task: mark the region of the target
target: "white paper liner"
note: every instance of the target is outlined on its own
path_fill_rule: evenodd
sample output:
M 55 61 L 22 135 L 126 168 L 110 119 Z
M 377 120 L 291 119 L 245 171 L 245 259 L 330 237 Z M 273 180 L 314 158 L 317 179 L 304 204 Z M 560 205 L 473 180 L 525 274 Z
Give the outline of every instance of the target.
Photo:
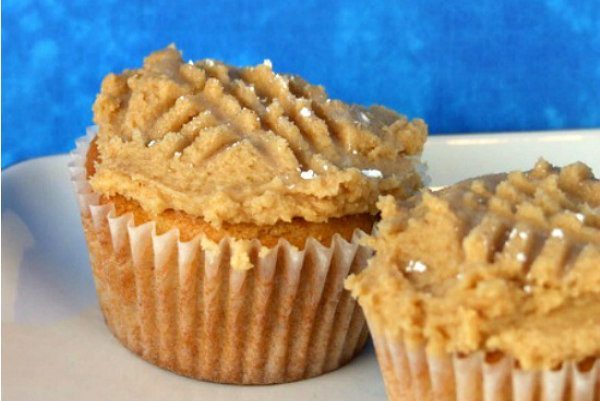
M 600 359 L 596 359 L 591 369 L 581 370 L 577 363 L 565 362 L 559 370 L 524 371 L 517 367 L 513 359 L 507 356 L 488 359 L 483 351 L 464 357 L 449 354 L 445 357 L 428 355 L 424 348 L 409 349 L 401 342 L 385 335 L 378 335 L 372 332 L 375 348 L 385 384 L 388 397 L 391 401 L 551 401 L 600 401 Z
M 132 214 L 116 216 L 113 204 L 99 204 L 99 196 L 93 192 L 86 179 L 85 162 L 90 141 L 96 134 L 95 128 L 89 128 L 86 137 L 78 139 L 69 167 L 79 203 L 99 300 L 107 324 L 116 337 L 128 348 L 150 362 L 183 375 L 216 382 L 262 384 L 294 381 L 318 375 L 337 368 L 350 360 L 365 344 L 369 333 L 361 310 L 343 287 L 345 276 L 363 269 L 371 251 L 357 244 L 364 232 L 356 231 L 350 243 L 336 234 L 328 248 L 311 237 L 303 250 L 298 250 L 283 239 L 266 252 L 260 252 L 260 242 L 253 241 L 250 253 L 253 268 L 247 271 L 230 268 L 229 261 L 233 239 L 225 238 L 216 246 L 204 247 L 199 237 L 187 242 L 180 241 L 178 229 L 157 235 L 154 221 L 135 226 Z

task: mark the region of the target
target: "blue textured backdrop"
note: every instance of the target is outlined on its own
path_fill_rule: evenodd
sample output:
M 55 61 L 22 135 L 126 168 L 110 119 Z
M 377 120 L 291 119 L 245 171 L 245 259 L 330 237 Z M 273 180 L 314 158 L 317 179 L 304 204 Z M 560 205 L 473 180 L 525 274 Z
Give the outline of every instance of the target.
M 405 1 L 354 2 L 309 0 L 299 2 L 249 1 L 115 1 L 6 0 L 2 1 L 2 162 L 4 166 L 35 156 L 67 151 L 91 120 L 90 106 L 105 73 L 139 65 L 144 54 L 175 41 L 188 58 L 213 57 L 237 64 L 257 63 L 269 57 L 277 70 L 297 73 L 325 86 L 332 96 L 351 102 L 385 104 L 413 117 L 420 116 L 427 120 L 433 133 L 565 128 L 600 126 L 600 0 L 539 0 Z

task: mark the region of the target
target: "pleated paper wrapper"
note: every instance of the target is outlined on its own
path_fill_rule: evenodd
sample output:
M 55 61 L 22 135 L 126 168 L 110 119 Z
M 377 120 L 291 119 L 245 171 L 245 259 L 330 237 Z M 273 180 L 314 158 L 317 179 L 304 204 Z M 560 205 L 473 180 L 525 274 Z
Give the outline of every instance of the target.
M 335 369 L 350 361 L 363 347 L 369 334 L 361 310 L 342 285 L 347 275 L 363 269 L 371 251 L 357 244 L 362 232 L 356 231 L 351 243 L 336 235 L 328 247 L 310 237 L 301 251 L 282 239 L 265 253 L 257 240 L 253 241 L 249 254 L 253 267 L 248 270 L 236 270 L 230 266 L 232 238 L 223 239 L 217 246 L 205 247 L 199 238 L 186 242 L 180 241 L 177 229 L 157 236 L 154 222 L 135 225 L 131 214 L 116 216 L 113 204 L 100 204 L 100 197 L 93 192 L 86 180 L 85 162 L 89 145 L 95 134 L 95 129 L 90 127 L 86 136 L 77 140 L 69 168 L 78 199 L 100 305 L 108 327 L 123 345 L 149 362 L 182 375 L 208 381 L 243 384 L 263 384 L 289 382 L 316 376 Z
M 563 363 L 559 369 L 554 370 L 528 371 L 520 369 L 512 358 L 496 354 L 490 355 L 480 352 L 465 356 L 447 354 L 445 357 L 429 355 L 424 348 L 407 347 L 401 340 L 372 330 L 372 335 L 378 360 L 384 380 L 388 397 L 392 401 L 560 401 L 600 401 L 600 359 L 590 360 L 583 364 L 569 362 Z

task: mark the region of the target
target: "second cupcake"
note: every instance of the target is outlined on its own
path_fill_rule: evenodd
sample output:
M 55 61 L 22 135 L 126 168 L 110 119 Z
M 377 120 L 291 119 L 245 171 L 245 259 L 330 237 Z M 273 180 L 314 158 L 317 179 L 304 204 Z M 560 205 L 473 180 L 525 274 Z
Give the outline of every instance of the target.
M 377 234 L 371 241 L 376 253 L 368 268 L 347 281 L 366 314 L 390 400 L 549 401 L 553 400 L 590 401 L 600 400 L 600 183 L 585 164 L 577 163 L 559 169 L 541 160 L 531 171 L 487 176 L 463 182 L 434 193 L 426 192 L 410 200 L 397 202 L 389 196 L 381 200 L 382 217 Z
M 71 169 L 79 197 L 95 282 L 103 314 L 111 331 L 129 349 L 156 365 L 196 379 L 232 383 L 281 383 L 319 375 L 347 363 L 363 346 L 368 334 L 362 314 L 342 288 L 345 275 L 362 270 L 368 251 L 357 243 L 361 232 L 370 232 L 375 219 L 375 200 L 383 193 L 405 199 L 422 185 L 417 162 L 427 135 L 425 124 L 419 120 L 410 121 L 386 108 L 351 106 L 329 99 L 321 87 L 309 85 L 297 76 L 274 74 L 269 63 L 250 68 L 236 68 L 210 60 L 185 64 L 176 48 L 168 48 L 147 57 L 142 68 L 106 77 L 93 109 L 98 130 L 79 142 Z

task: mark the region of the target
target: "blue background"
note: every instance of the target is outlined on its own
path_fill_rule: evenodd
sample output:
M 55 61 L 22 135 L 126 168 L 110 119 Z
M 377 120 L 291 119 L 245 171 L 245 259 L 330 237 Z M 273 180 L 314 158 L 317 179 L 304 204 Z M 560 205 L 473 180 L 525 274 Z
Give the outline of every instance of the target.
M 600 126 L 600 0 L 542 0 L 400 1 L 356 2 L 305 0 L 299 2 L 249 1 L 117 1 L 3 0 L 2 5 L 2 166 L 36 156 L 68 151 L 91 122 L 91 105 L 104 74 L 140 65 L 143 55 L 175 41 L 187 58 L 218 58 L 234 64 L 256 63 L 270 57 L 276 70 L 297 73 L 316 83 L 323 84 L 333 97 L 356 103 L 380 103 L 413 117 L 425 117 L 433 133 L 550 129 Z

